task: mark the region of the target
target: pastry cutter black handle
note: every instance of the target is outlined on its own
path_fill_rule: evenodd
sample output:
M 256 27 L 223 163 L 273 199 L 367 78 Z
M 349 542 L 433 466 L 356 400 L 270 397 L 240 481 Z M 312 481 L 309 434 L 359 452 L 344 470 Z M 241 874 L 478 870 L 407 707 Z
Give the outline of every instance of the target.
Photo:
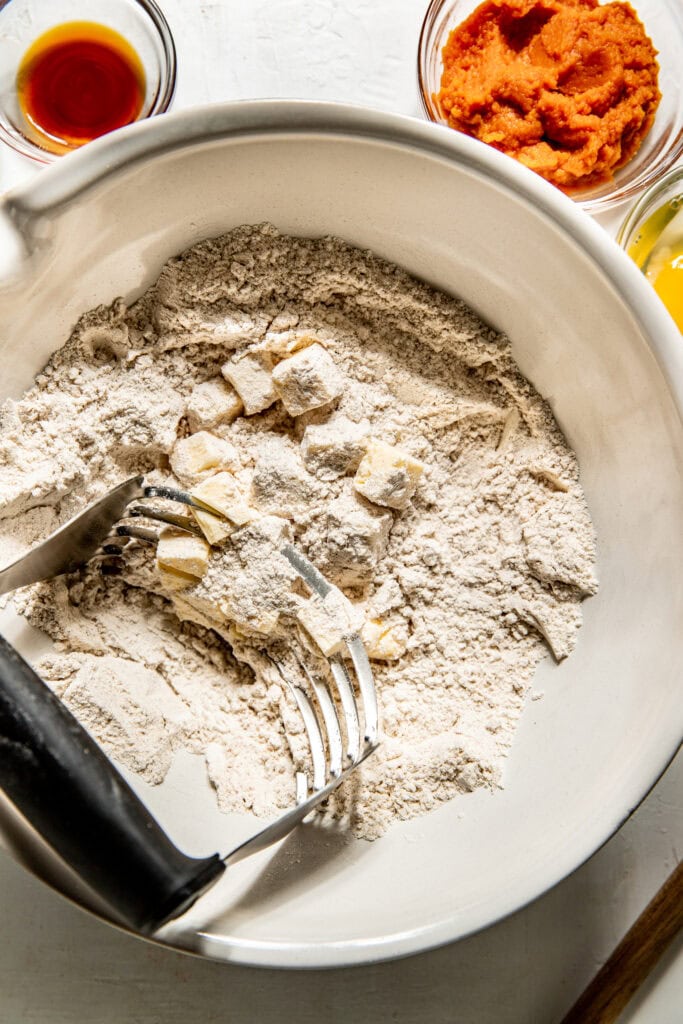
M 175 846 L 96 743 L 15 649 L 0 635 L 0 787 L 37 832 L 51 845 L 64 861 L 136 931 L 151 934 L 169 920 L 182 914 L 226 869 L 218 854 L 202 859 L 189 858 Z

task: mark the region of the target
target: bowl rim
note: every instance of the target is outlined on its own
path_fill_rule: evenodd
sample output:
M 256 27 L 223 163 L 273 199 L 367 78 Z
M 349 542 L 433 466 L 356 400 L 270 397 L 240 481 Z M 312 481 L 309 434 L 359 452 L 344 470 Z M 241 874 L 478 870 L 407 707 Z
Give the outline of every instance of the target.
M 523 199 L 580 247 L 586 257 L 613 287 L 650 344 L 683 427 L 683 348 L 676 325 L 639 270 L 607 233 L 572 201 L 536 174 L 492 149 L 441 126 L 415 118 L 342 103 L 279 99 L 239 101 L 199 106 L 130 125 L 65 156 L 31 180 L 7 193 L 0 202 L 0 244 L 4 233 L 17 241 L 14 271 L 31 255 L 33 226 L 45 223 L 102 183 L 143 161 L 196 146 L 228 139 L 266 138 L 275 136 L 333 138 L 371 141 L 408 148 L 476 173 Z M 571 851 L 564 849 L 532 885 L 504 896 L 495 915 L 479 921 L 452 918 L 369 941 L 333 941 L 325 943 L 230 941 L 203 933 L 201 956 L 253 966 L 288 968 L 317 968 L 353 966 L 408 956 L 458 940 L 490 926 L 543 895 L 579 867 L 613 836 L 654 786 L 676 754 L 683 735 L 683 703 L 678 717 L 670 715 L 659 747 L 643 768 L 641 783 L 623 792 L 598 822 L 589 822 Z M 168 946 L 161 937 L 151 941 Z

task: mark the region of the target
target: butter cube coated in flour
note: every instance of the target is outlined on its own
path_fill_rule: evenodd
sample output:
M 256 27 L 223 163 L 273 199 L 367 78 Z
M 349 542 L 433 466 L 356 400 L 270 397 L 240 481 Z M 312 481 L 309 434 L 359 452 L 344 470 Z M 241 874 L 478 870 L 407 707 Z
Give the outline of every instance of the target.
M 245 415 L 253 415 L 266 409 L 276 401 L 278 396 L 275 390 L 272 373 L 273 360 L 269 354 L 264 352 L 254 352 L 229 360 L 221 369 L 223 376 L 233 387 L 243 403 Z
M 318 339 L 304 331 L 294 330 L 278 330 L 274 320 L 264 338 L 263 349 L 280 358 L 285 358 L 304 348 L 316 343 Z
M 290 416 L 298 416 L 327 404 L 340 396 L 343 390 L 343 379 L 330 355 L 322 345 L 314 343 L 279 363 L 273 370 L 273 381 L 278 395 Z
M 369 658 L 375 660 L 396 660 L 404 654 L 407 648 L 407 635 L 404 627 L 388 624 L 380 618 L 368 620 L 362 627 L 361 636 Z
M 269 444 L 263 446 L 256 460 L 251 485 L 251 501 L 262 512 L 292 518 L 304 512 L 315 495 L 318 484 L 305 468 L 298 450 L 281 439 L 272 438 Z
M 232 444 L 206 431 L 202 431 L 177 441 L 170 458 L 171 467 L 175 475 L 184 483 L 195 482 L 204 472 L 235 466 L 237 462 L 237 452 Z
M 192 513 L 208 542 L 213 545 L 219 544 L 231 534 L 237 526 L 243 526 L 259 514 L 247 504 L 239 484 L 231 473 L 221 472 L 205 479 L 190 492 L 193 497 L 211 506 L 215 513 L 192 508 Z
M 243 402 L 233 387 L 220 377 L 199 384 L 194 388 L 187 402 L 186 411 L 189 427 L 192 433 L 204 430 L 208 430 L 221 424 L 232 422 L 243 411 Z
M 171 599 L 176 614 L 181 621 L 190 621 L 206 628 L 221 631 L 226 631 L 228 626 L 225 616 L 215 604 L 200 597 L 194 593 L 190 592 L 182 595 L 175 594 Z
M 219 545 L 234 531 L 235 526 L 223 517 L 219 517 L 210 513 L 192 508 L 192 513 L 205 538 L 210 545 Z
M 248 505 L 244 493 L 235 477 L 230 472 L 220 472 L 205 479 L 190 492 L 193 497 L 205 503 L 218 513 L 224 516 L 237 526 L 242 526 L 257 517 L 258 513 Z
M 281 613 L 294 605 L 295 597 L 292 588 L 298 577 L 296 571 L 279 552 L 291 533 L 287 521 L 275 516 L 263 516 L 234 531 L 227 545 L 218 551 L 209 568 L 209 572 L 199 586 L 214 594 L 224 614 L 244 632 L 250 634 L 272 635 L 278 629 Z
M 370 428 L 367 419 L 357 424 L 346 417 L 338 415 L 323 424 L 311 424 L 306 427 L 301 444 L 301 453 L 307 469 L 323 480 L 332 480 L 356 470 L 365 452 Z
M 377 440 L 371 440 L 368 444 L 367 451 L 360 464 L 354 478 L 355 489 L 367 499 L 375 504 L 399 510 L 406 508 L 416 489 L 420 478 L 424 471 L 424 465 L 400 449 Z
M 248 614 L 240 615 L 240 605 L 236 607 L 227 601 L 225 606 L 238 629 L 246 636 L 254 635 L 271 636 L 276 633 L 279 623 L 280 615 L 277 609 L 262 606 L 248 610 Z M 249 581 L 247 577 L 237 577 L 244 585 L 248 585 Z
M 258 518 L 235 533 L 232 538 L 233 547 L 247 563 L 254 563 L 261 560 L 270 562 L 275 551 L 280 549 L 285 543 L 291 542 L 291 528 L 289 522 L 285 519 L 276 515 L 265 515 Z M 293 572 L 293 579 L 297 574 Z
M 163 531 L 157 545 L 157 565 L 160 570 L 183 573 L 198 578 L 202 577 L 207 570 L 210 551 L 209 544 L 202 538 L 183 531 L 170 529 Z
M 322 570 L 331 580 L 341 586 L 356 586 L 368 583 L 385 551 L 393 519 L 391 513 L 366 502 L 352 491 L 347 491 L 329 503 L 325 519 L 325 528 L 319 545 L 315 550 L 313 560 L 319 562 Z
M 339 652 L 343 646 L 344 640 L 349 634 L 358 632 L 363 622 L 363 612 L 354 606 L 337 588 L 332 588 L 323 600 L 318 595 L 312 595 L 308 600 L 302 601 L 297 611 L 297 619 L 309 634 L 326 657 Z
M 168 569 L 161 566 L 157 565 L 158 577 L 165 592 L 174 593 L 182 591 L 186 589 L 196 581 L 195 577 Z

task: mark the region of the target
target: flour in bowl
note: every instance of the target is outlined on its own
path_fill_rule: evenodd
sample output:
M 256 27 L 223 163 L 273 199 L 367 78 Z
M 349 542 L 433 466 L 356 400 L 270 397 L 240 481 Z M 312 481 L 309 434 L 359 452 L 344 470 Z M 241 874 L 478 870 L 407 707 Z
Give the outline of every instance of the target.
M 157 555 L 148 545 L 130 545 L 122 578 L 104 577 L 95 569 L 23 590 L 13 597 L 20 611 L 57 645 L 36 667 L 114 758 L 154 783 L 162 780 L 178 748 L 203 754 L 221 808 L 271 815 L 293 803 L 293 771 L 307 760 L 301 720 L 269 657 L 286 661 L 292 644 L 313 663 L 335 645 L 328 615 L 300 591 L 277 550 L 285 538 L 295 542 L 347 596 L 346 611 L 361 627 L 376 677 L 383 735 L 381 748 L 334 797 L 330 813 L 347 817 L 355 834 L 374 839 L 396 819 L 414 817 L 463 792 L 497 786 L 535 668 L 548 649 L 558 661 L 571 653 L 580 624 L 582 599 L 596 591 L 594 536 L 573 455 L 542 399 L 518 371 L 507 339 L 484 324 L 470 309 L 373 255 L 333 238 L 292 239 L 263 224 L 200 243 L 167 263 L 156 283 L 129 309 L 120 301 L 87 313 L 21 401 L 5 403 L 0 420 L 0 559 L 7 562 L 112 485 L 141 471 L 149 482 L 179 485 L 226 507 L 230 522 L 208 514 L 198 519 L 205 539 L 166 535 Z

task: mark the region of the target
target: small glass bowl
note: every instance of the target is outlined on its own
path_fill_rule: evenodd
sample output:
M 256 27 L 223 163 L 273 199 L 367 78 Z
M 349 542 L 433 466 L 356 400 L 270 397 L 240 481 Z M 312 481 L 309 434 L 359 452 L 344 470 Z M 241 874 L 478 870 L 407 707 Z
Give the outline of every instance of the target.
M 0 139 L 22 154 L 42 163 L 51 163 L 61 155 L 44 149 L 29 134 L 29 129 L 19 105 L 16 86 L 17 72 L 24 55 L 33 42 L 48 30 L 64 23 L 75 21 L 96 22 L 119 33 L 136 51 L 145 70 L 146 91 L 138 121 L 168 110 L 173 97 L 176 83 L 176 52 L 170 28 L 155 0 L 38 0 L 0 0 Z
M 659 85 L 662 96 L 653 125 L 635 156 L 607 182 L 570 192 L 571 197 L 590 213 L 601 212 L 635 196 L 654 182 L 672 166 L 683 152 L 683 80 L 680 73 L 683 63 L 683 4 L 678 0 L 630 0 L 632 5 L 659 54 Z M 437 123 L 448 124 L 437 100 L 443 68 L 441 54 L 451 30 L 466 19 L 479 5 L 482 0 L 431 0 L 423 23 L 418 46 L 418 81 L 423 110 L 427 118 Z
M 658 210 L 668 206 L 673 210 L 679 210 L 683 205 L 683 165 L 672 170 L 642 194 L 638 200 L 628 212 L 618 232 L 616 240 L 627 252 L 637 246 L 641 229 L 654 213 Z
M 618 232 L 617 241 L 646 276 L 650 278 L 648 271 L 652 262 L 651 254 L 666 227 L 683 207 L 683 166 L 679 166 L 667 174 L 645 192 L 629 211 Z M 660 294 L 683 334 L 683 326 L 680 288 L 674 286 L 676 291 Z M 678 278 L 679 271 L 675 271 Z

